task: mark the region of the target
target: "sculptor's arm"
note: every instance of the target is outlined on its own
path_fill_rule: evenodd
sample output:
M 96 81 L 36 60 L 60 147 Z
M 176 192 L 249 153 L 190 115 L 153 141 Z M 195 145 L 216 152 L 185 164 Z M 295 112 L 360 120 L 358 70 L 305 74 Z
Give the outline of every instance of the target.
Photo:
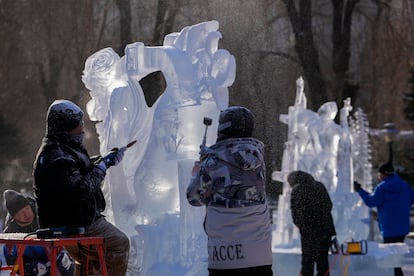
M 319 201 L 321 205 L 322 209 L 323 212 L 327 212 L 328 213 L 332 211 L 333 204 L 328 191 L 323 183 L 316 181 L 315 184 L 316 188 L 318 189 L 318 193 L 320 197 L 320 199 Z
M 293 222 L 300 230 L 303 226 L 304 218 L 304 212 L 303 207 L 301 203 L 302 201 L 300 197 L 300 193 L 297 189 L 293 189 L 291 195 L 291 201 L 290 199 L 291 207 L 291 213 Z
M 186 192 L 187 199 L 190 204 L 194 206 L 202 206 L 206 204 L 206 201 L 203 195 L 205 191 L 205 189 L 203 189 L 203 181 L 201 175 L 199 162 L 195 162 L 192 172 L 192 178 L 191 178 L 189 186 L 187 188 L 187 194 Z
M 410 196 L 411 204 L 414 204 L 414 189 L 411 188 L 410 191 Z
M 376 207 L 380 205 L 384 200 L 385 199 L 385 195 L 383 189 L 381 189 L 380 185 L 378 185 L 371 194 L 366 191 L 363 189 L 358 190 L 358 193 L 361 197 L 365 204 L 369 207 Z

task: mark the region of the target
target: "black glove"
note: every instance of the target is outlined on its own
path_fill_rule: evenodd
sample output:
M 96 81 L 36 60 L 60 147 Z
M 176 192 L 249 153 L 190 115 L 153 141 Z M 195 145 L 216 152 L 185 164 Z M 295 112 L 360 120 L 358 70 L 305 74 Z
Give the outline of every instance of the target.
M 356 181 L 354 181 L 353 185 L 354 183 L 354 191 L 358 192 L 358 191 L 362 189 L 361 184 Z
M 123 148 L 113 150 L 111 151 L 103 157 L 102 156 L 102 161 L 107 169 L 112 166 L 114 166 L 120 163 L 123 158 L 126 147 L 121 147 Z

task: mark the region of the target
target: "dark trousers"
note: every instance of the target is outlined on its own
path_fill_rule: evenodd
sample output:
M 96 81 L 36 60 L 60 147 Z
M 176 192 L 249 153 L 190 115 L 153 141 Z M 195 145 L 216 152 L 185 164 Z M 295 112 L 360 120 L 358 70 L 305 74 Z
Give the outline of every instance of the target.
M 315 263 L 316 265 L 317 276 L 329 276 L 329 262 L 328 255 L 331 238 L 326 236 L 317 242 L 313 241 L 309 241 L 303 238 L 301 239 L 302 245 L 301 276 L 314 276 Z
M 328 276 L 329 274 L 328 250 L 315 250 L 312 252 L 308 252 L 302 253 L 302 259 L 301 263 L 302 267 L 301 274 L 303 276 L 313 276 L 314 274 L 314 266 L 316 262 L 317 276 Z
M 272 268 L 271 264 L 266 266 L 261 266 L 245 268 L 233 269 L 221 269 L 223 270 L 215 269 L 208 269 L 209 271 L 209 276 L 253 276 L 251 275 L 258 276 L 273 276 Z
M 405 236 L 399 236 L 397 237 L 391 237 L 385 238 L 384 236 L 383 241 L 385 243 L 403 243 L 405 239 Z M 397 276 L 402 276 L 404 275 L 401 267 L 395 267 L 394 270 L 394 275 Z
M 95 221 L 90 225 L 86 227 L 85 236 L 105 237 L 104 247 L 105 253 L 105 259 L 108 276 L 113 276 L 126 275 L 129 256 L 130 245 L 128 236 L 117 227 L 109 222 L 103 217 L 101 217 Z M 88 256 L 92 263 L 88 264 L 88 270 L 98 273 L 101 271 L 98 265 L 95 270 L 95 265 L 98 259 L 96 250 L 91 250 L 87 247 L 68 247 L 67 249 L 74 258 L 81 264 L 85 263 Z M 84 275 L 82 270 L 87 267 L 80 267 L 77 271 L 76 269 L 77 275 Z

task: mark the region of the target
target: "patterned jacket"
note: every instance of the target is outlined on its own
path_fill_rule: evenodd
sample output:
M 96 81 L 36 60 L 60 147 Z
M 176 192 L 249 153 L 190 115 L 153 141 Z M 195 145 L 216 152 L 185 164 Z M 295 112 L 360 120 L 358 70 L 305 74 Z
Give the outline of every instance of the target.
M 229 138 L 221 141 L 212 146 L 201 158 L 200 171 L 194 175 L 187 189 L 187 198 L 190 204 L 194 206 L 206 205 L 205 230 L 208 236 L 209 269 L 228 269 L 272 265 L 270 217 L 265 195 L 265 177 L 264 144 L 255 138 Z
M 41 146 L 38 152 L 34 165 L 34 190 L 38 208 L 39 223 L 41 228 L 56 227 L 84 227 L 89 225 L 99 217 L 105 208 L 105 200 L 101 188 L 101 184 L 105 176 L 105 172 L 92 163 L 86 150 L 83 146 L 73 142 L 69 142 L 59 141 L 55 139 L 44 138 Z

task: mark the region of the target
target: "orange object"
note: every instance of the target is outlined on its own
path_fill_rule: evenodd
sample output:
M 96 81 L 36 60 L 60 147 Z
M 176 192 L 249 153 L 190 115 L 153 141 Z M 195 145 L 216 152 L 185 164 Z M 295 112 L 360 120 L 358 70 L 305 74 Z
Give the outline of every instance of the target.
M 8 234 L 0 234 L 0 244 L 10 245 L 11 246 L 16 245 L 17 249 L 17 257 L 15 265 L 13 266 L 2 267 L 1 271 L 2 270 L 11 270 L 11 276 L 16 275 L 18 267 L 24 268 L 23 258 L 23 254 L 25 250 L 26 246 L 43 246 L 49 249 L 50 253 L 49 260 L 55 260 L 51 262 L 51 271 L 50 275 L 57 275 L 57 264 L 56 260 L 58 252 L 65 246 L 77 246 L 81 245 L 88 246 L 96 246 L 98 254 L 102 275 L 103 276 L 107 276 L 107 272 L 106 267 L 104 256 L 104 238 L 100 237 L 78 237 L 70 238 L 48 239 L 40 239 L 36 238 L 32 239 L 17 238 L 12 235 L 8 237 Z M 22 276 L 24 276 L 24 270 L 18 272 Z
M 356 254 L 363 254 L 363 255 L 367 254 L 368 247 L 367 246 L 367 240 L 355 241 L 351 240 L 353 241 L 343 243 L 341 246 L 342 253 L 343 255 Z
M 362 253 L 362 251 L 361 244 L 358 242 L 349 242 L 348 245 L 347 251 L 351 254 L 358 254 Z

